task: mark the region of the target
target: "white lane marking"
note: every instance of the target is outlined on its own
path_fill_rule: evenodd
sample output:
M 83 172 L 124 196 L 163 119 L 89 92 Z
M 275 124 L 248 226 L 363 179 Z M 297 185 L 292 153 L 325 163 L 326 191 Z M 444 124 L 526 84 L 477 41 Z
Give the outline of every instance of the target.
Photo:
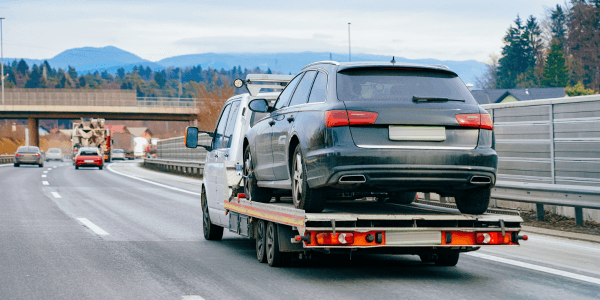
M 49 185 L 49 182 L 47 181 L 42 181 L 43 185 Z
M 41 175 L 42 178 L 46 178 L 48 176 L 44 174 L 45 175 Z
M 109 233 L 105 231 L 101 228 L 96 225 L 87 219 L 85 218 L 77 218 L 78 221 L 91 230 L 95 233 L 99 235 L 109 235 Z
M 494 261 L 515 266 L 533 270 L 538 271 L 569 278 L 596 284 L 600 285 L 600 279 L 596 278 L 573 273 L 554 269 L 513 260 L 503 258 L 485 254 L 472 252 L 464 254 L 475 257 Z
M 48 168 L 47 170 L 52 170 L 52 168 Z
M 200 196 L 202 195 L 199 193 L 193 192 L 162 184 L 158 183 L 152 181 L 129 175 L 116 171 L 112 169 L 112 165 L 107 166 L 108 170 L 114 173 L 127 177 L 145 182 L 159 186 L 170 189 L 190 194 Z
M 182 300 L 203 300 L 205 299 L 200 296 L 196 295 L 189 295 L 185 296 L 182 296 Z
M 567 247 L 575 248 L 592 252 L 596 252 L 600 253 L 600 248 L 595 248 L 579 245 L 574 242 L 561 242 L 554 240 L 556 239 L 551 239 L 536 235 L 528 234 L 530 238 L 531 241 L 539 242 L 543 243 L 559 245 Z
M 45 172 L 45 174 L 49 172 L 47 171 L 43 171 L 44 174 Z
M 57 168 L 57 166 L 52 167 L 55 168 Z
M 56 192 L 51 192 L 52 195 L 56 198 L 63 198 Z

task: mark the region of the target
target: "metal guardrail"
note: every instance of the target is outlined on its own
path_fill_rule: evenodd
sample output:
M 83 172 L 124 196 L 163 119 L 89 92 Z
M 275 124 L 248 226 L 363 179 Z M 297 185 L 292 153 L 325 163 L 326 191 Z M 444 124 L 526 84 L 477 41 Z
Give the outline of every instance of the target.
M 179 173 L 199 177 L 203 175 L 204 162 L 194 161 L 178 160 L 166 159 L 148 158 L 144 158 L 144 166 L 145 166 L 163 171 L 174 173 Z
M 195 149 L 186 148 L 184 142 L 184 136 L 171 138 L 157 141 L 157 158 L 162 159 L 186 161 L 195 161 L 204 162 L 206 157 L 207 151 L 203 148 L 199 147 Z M 212 138 L 206 134 L 198 134 L 199 141 L 207 142 Z
M 547 184 L 520 182 L 502 181 L 498 181 L 492 191 L 492 199 L 528 203 L 535 203 L 536 207 L 538 220 L 544 220 L 544 205 L 566 206 L 575 208 L 575 219 L 577 225 L 583 225 L 583 208 L 592 209 L 600 209 L 600 187 Z
M 9 164 L 14 163 L 14 155 L 0 155 L 0 164 Z

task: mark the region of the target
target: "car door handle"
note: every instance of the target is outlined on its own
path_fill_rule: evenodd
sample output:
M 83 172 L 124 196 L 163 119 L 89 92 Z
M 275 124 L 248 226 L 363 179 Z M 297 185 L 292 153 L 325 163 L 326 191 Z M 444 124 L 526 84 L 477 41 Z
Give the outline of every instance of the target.
M 268 124 L 271 126 L 275 125 L 276 122 L 273 120 L 271 120 Z
M 296 119 L 292 116 L 291 116 L 287 118 L 287 121 L 290 123 L 294 121 Z
M 228 154 L 224 154 L 224 157 L 229 157 L 229 155 Z
M 217 158 L 220 156 L 217 154 L 216 153 L 214 157 Z

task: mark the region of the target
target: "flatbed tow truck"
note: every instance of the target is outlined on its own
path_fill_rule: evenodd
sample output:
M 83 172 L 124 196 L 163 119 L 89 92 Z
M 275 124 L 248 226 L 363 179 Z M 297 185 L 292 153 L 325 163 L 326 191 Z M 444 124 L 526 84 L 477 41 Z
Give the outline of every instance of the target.
M 520 216 L 485 213 L 481 215 L 464 214 L 454 209 L 416 203 L 404 205 L 376 201 L 377 197 L 367 197 L 352 201 L 328 201 L 324 211 L 320 213 L 307 213 L 303 210 L 295 208 L 290 198 L 283 194 L 274 196 L 269 204 L 247 200 L 243 193 L 242 156 L 242 143 L 244 135 L 257 119 L 264 117 L 251 112 L 248 108 L 249 101 L 258 97 L 274 100 L 280 94 L 275 92 L 259 94 L 261 88 L 282 89 L 293 76 L 281 75 L 251 75 L 244 81 L 237 79 L 234 85 L 239 88 L 245 84 L 250 93 L 235 96 L 226 101 L 215 132 L 200 131 L 194 127 L 186 128 L 185 145 L 190 148 L 203 147 L 208 151 L 202 184 L 203 231 L 206 240 L 221 240 L 225 228 L 242 236 L 256 240 L 257 259 L 274 267 L 287 265 L 294 259 L 310 259 L 315 252 L 352 254 L 357 253 L 405 254 L 419 255 L 423 262 L 429 262 L 441 266 L 453 266 L 457 264 L 461 252 L 475 251 L 483 247 L 519 246 L 519 240 L 527 240 L 527 236 L 519 236 L 522 220 Z M 198 133 L 208 134 L 212 139 L 198 140 Z

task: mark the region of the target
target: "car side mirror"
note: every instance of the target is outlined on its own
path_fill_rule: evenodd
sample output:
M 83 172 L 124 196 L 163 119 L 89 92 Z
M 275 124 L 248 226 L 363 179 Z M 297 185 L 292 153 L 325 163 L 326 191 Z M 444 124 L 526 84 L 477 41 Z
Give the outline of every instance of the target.
M 269 112 L 270 108 L 267 100 L 265 99 L 254 99 L 249 102 L 248 107 L 252 111 L 261 113 L 265 113 Z
M 188 127 L 186 128 L 185 137 L 185 146 L 188 148 L 197 148 L 198 138 L 198 128 L 194 127 Z

